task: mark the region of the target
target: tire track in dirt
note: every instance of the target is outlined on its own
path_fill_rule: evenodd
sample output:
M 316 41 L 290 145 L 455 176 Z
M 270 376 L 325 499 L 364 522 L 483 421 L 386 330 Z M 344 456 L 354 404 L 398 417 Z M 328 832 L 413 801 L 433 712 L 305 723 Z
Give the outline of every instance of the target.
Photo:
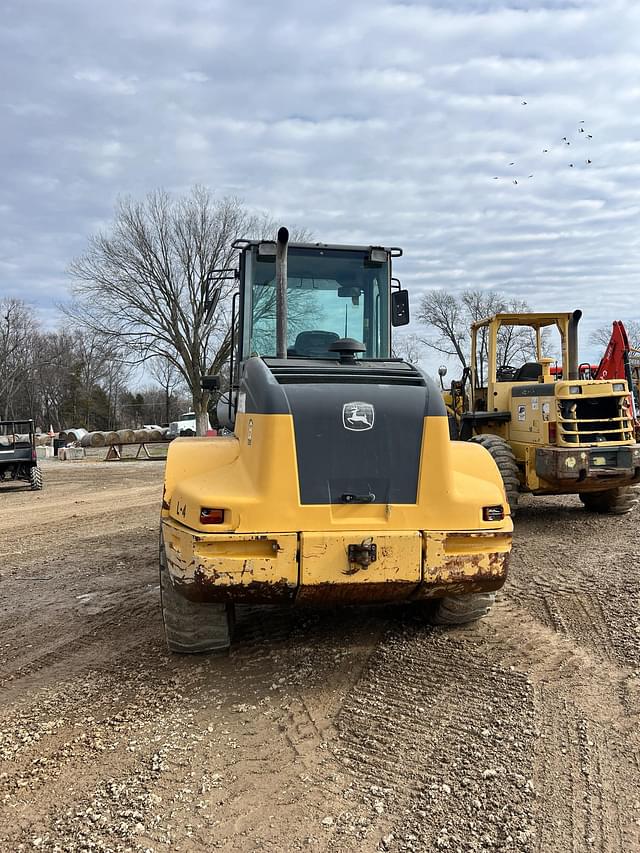
M 385 817 L 386 833 L 382 835 L 382 849 L 417 850 L 446 849 L 470 851 L 486 847 L 530 851 L 534 834 L 531 754 L 534 737 L 533 696 L 525 678 L 504 668 L 492 666 L 489 658 L 475 654 L 453 631 L 418 627 L 392 630 L 373 657 L 367 670 L 351 691 L 337 720 L 341 739 L 336 753 L 355 778 L 361 796 Z M 508 718 L 510 735 L 505 736 L 504 727 Z
M 481 625 L 487 652 L 502 664 L 527 674 L 534 688 L 536 716 L 539 721 L 540 737 L 536 745 L 536 789 L 544 794 L 538 799 L 539 820 L 538 851 L 563 850 L 591 850 L 606 853 L 640 849 L 640 833 L 637 823 L 624 816 L 633 814 L 639 791 L 637 786 L 619 785 L 619 779 L 634 779 L 633 761 L 628 754 L 639 748 L 640 686 L 638 674 L 612 661 L 607 655 L 599 656 L 597 647 L 578 645 L 571 637 L 560 634 L 537 620 L 511 598 L 515 593 L 511 590 L 501 599 L 492 619 Z

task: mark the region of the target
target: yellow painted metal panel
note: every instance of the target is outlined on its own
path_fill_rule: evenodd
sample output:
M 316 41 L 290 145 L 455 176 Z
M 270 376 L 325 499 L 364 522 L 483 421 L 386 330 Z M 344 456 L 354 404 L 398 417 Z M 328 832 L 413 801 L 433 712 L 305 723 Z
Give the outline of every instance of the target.
M 511 547 L 511 535 L 507 533 L 468 532 L 429 532 L 424 534 L 425 559 L 423 584 L 419 591 L 418 597 L 428 597 L 494 590 L 502 586 L 506 578 Z
M 200 522 L 201 507 L 225 509 L 225 521 L 218 532 L 254 533 L 307 531 L 312 532 L 334 531 L 343 537 L 357 530 L 360 542 L 365 535 L 428 529 L 513 529 L 509 517 L 500 522 L 485 522 L 482 516 L 482 507 L 506 503 L 502 481 L 495 464 L 485 449 L 475 444 L 449 441 L 447 417 L 425 417 L 416 504 L 393 504 L 305 505 L 300 503 L 293 422 L 291 415 L 241 415 L 237 417 L 235 438 L 179 439 L 169 449 L 166 471 L 163 517 L 170 517 L 197 533 L 208 532 Z
M 298 581 L 297 546 L 298 534 L 195 534 L 174 524 L 165 522 L 163 527 L 168 567 L 173 577 L 180 582 L 195 579 L 202 587 L 245 585 L 283 585 L 295 587 Z
M 422 565 L 422 537 L 418 531 L 376 533 L 368 537 L 361 530 L 337 534 L 323 533 L 301 533 L 300 540 L 301 585 L 338 584 L 418 583 L 421 579 Z M 348 545 L 360 545 L 367 538 L 377 547 L 377 560 L 364 568 L 348 560 Z

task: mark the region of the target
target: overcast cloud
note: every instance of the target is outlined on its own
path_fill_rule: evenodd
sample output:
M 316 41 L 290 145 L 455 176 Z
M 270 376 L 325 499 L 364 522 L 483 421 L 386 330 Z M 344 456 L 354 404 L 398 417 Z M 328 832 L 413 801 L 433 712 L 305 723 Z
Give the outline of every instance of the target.
M 640 269 L 640 8 L 637 2 L 445 0 L 430 3 L 319 0 L 312 7 L 284 0 L 277 3 L 230 0 L 168 0 L 98 3 L 59 0 L 4 1 L 0 44 L 3 179 L 0 201 L 0 292 L 33 301 L 48 322 L 55 322 L 54 303 L 66 294 L 68 262 L 84 249 L 88 235 L 109 222 L 117 194 L 140 196 L 159 186 L 180 193 L 196 182 L 242 198 L 248 206 L 268 211 L 284 223 L 309 227 L 320 241 L 400 244 L 406 253 L 395 269 L 411 290 L 414 309 L 425 288 L 494 287 L 529 301 L 536 310 L 584 309 L 583 342 L 592 327 L 621 318 L 639 319 L 637 285 Z M 584 347 L 583 357 L 597 358 L 597 349 Z

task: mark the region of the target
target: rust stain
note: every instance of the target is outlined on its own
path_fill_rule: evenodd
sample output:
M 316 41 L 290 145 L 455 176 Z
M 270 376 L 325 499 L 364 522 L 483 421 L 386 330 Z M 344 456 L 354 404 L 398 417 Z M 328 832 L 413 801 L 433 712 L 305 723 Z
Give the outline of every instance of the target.
M 182 595 L 190 601 L 201 603 L 207 602 L 268 603 L 292 601 L 295 596 L 296 588 L 287 583 L 286 579 L 281 579 L 273 582 L 257 581 L 238 583 L 216 583 L 223 577 L 218 573 L 204 573 L 201 568 L 197 568 L 191 580 L 183 579 L 175 579 L 175 585 Z
M 346 583 L 333 583 L 329 582 L 300 587 L 295 600 L 297 604 L 312 604 L 316 606 L 332 606 L 336 604 L 360 604 L 389 602 L 410 599 L 416 591 L 416 583 L 412 581 L 382 581 L 361 583 L 354 582 Z
M 438 566 L 426 568 L 424 581 L 418 592 L 418 598 L 477 592 L 493 591 L 503 586 L 507 578 L 510 552 L 490 552 L 482 554 L 461 555 L 445 557 Z

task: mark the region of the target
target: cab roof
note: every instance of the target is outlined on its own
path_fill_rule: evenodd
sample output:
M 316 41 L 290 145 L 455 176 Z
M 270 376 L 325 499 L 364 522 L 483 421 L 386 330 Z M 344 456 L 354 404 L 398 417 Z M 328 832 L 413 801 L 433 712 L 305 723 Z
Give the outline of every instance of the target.
M 492 323 L 496 322 L 501 325 L 524 326 L 535 328 L 540 328 L 556 324 L 558 321 L 565 322 L 569 321 L 573 315 L 573 312 L 534 312 L 532 313 L 502 313 L 496 314 L 473 323 L 473 328 L 478 328 L 490 325 Z

